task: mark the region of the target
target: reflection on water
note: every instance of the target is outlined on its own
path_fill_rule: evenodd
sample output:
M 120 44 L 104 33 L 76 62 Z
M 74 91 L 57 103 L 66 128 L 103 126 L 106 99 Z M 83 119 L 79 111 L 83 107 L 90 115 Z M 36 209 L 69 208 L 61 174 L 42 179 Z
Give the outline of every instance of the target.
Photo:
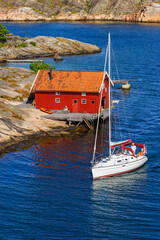
M 116 192 L 122 193 L 126 193 L 131 190 L 133 190 L 134 187 L 138 185 L 143 189 L 144 186 L 147 179 L 147 177 L 146 166 L 143 166 L 143 167 L 133 172 L 115 177 L 113 177 L 105 179 L 100 179 L 96 181 L 93 181 L 92 189 L 93 191 L 93 195 L 99 191 L 105 191 L 106 194 L 108 192 L 107 196 L 108 195 L 110 195 L 110 193 L 114 193 L 116 196 Z
M 151 229 L 150 224 L 153 218 L 148 216 L 148 212 L 146 210 L 150 211 L 146 204 L 147 190 L 146 185 L 148 176 L 145 165 L 142 168 L 134 172 L 116 177 L 98 180 L 93 182 L 92 187 L 92 193 L 91 197 L 92 203 L 91 209 L 92 209 L 91 219 L 92 225 L 93 238 L 97 238 L 100 236 L 105 235 L 106 239 L 119 239 L 119 235 L 123 239 L 132 239 L 136 237 L 138 239 L 143 239 L 138 229 L 141 229 L 141 231 L 146 231 L 146 225 L 149 229 L 147 231 L 147 235 Z M 134 226 L 138 226 L 135 233 Z M 145 220 L 145 226 L 144 223 L 144 218 Z

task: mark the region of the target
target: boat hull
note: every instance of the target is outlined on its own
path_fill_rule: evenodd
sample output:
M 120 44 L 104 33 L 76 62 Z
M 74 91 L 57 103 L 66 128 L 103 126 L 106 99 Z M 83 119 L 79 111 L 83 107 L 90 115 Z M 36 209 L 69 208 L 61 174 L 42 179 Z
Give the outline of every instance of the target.
M 124 159 L 121 164 L 117 164 L 117 163 L 116 159 L 113 159 L 107 162 L 108 163 L 103 163 L 103 161 L 97 164 L 96 163 L 94 167 L 92 167 L 92 175 L 94 180 L 101 178 L 113 177 L 114 176 L 126 173 L 133 171 L 137 169 L 146 163 L 147 159 L 148 160 L 146 156 L 141 156 L 131 160 L 130 158 L 128 159 Z

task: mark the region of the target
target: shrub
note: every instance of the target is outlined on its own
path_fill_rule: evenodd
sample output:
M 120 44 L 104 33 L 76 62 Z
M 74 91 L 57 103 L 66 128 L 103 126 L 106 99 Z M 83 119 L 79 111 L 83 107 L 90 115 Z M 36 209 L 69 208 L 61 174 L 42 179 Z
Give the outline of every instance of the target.
M 86 5 L 88 9 L 91 8 L 91 2 L 87 0 L 86 3 Z
M 36 46 L 36 42 L 31 41 L 30 44 L 34 46 Z
M 39 12 L 41 10 L 34 8 L 32 8 L 35 12 Z
M 58 10 L 52 15 L 57 16 L 60 12 Z
M 19 47 L 24 47 L 28 46 L 24 43 L 22 43 L 17 46 Z
M 0 44 L 0 48 L 4 46 L 4 45 L 1 41 Z
M 44 62 L 38 61 L 34 61 L 36 62 L 33 62 L 29 65 L 31 70 L 33 70 L 36 74 L 38 71 L 39 70 L 48 70 L 52 69 L 52 70 L 56 68 L 54 66 L 50 66 L 50 65 Z

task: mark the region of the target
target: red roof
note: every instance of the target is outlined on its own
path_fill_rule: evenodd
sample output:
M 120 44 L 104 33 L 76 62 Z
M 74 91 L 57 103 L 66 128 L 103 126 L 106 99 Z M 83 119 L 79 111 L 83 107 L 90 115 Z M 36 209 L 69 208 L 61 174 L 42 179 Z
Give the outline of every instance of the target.
M 71 92 L 88 92 L 97 93 L 101 90 L 100 89 L 103 79 L 103 72 L 93 71 L 60 71 L 52 70 L 52 80 L 50 80 L 50 76 L 49 75 L 50 71 L 46 70 L 40 70 L 35 80 L 34 85 L 32 90 L 33 92 L 42 91 L 50 91 Z

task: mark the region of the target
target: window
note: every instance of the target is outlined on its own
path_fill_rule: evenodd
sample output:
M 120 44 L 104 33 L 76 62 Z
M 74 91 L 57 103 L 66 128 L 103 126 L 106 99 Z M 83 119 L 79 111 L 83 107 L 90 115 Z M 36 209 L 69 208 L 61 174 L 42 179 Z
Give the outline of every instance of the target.
M 77 103 L 77 100 L 74 100 L 74 103 Z
M 55 102 L 57 103 L 60 103 L 60 98 L 55 98 Z
M 92 100 L 91 103 L 94 104 L 95 102 L 96 101 Z
M 86 99 L 83 99 L 81 100 L 82 104 L 86 104 Z
M 58 91 L 54 93 L 56 94 L 54 95 L 60 95 L 60 92 Z
M 81 94 L 82 96 L 86 96 L 86 92 L 82 92 Z
M 107 87 L 105 87 L 105 92 L 107 92 Z

